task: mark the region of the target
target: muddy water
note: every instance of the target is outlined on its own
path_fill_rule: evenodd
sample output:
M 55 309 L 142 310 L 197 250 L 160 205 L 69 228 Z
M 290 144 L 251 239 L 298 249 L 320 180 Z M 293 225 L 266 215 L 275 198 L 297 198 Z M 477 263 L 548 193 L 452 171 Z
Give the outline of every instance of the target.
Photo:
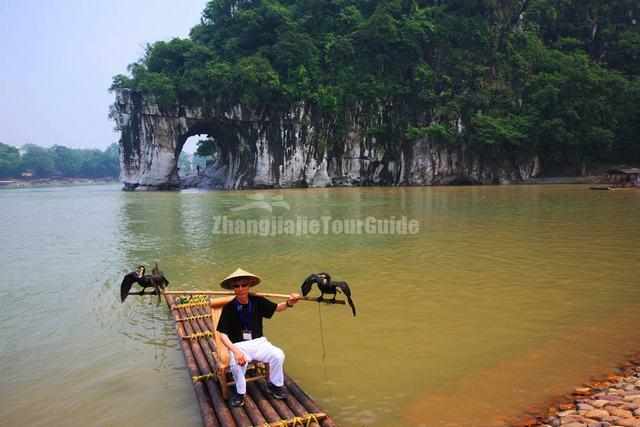
M 511 416 L 567 391 L 584 378 L 609 368 L 640 340 L 640 191 L 597 192 L 582 186 L 522 186 L 435 188 L 377 188 L 268 191 L 153 193 L 121 193 L 118 186 L 0 189 L 0 251 L 2 262 L 0 328 L 0 417 L 6 425 L 200 425 L 199 413 L 167 308 L 139 299 L 117 301 L 121 276 L 139 264 L 159 259 L 173 289 L 217 289 L 217 281 L 239 266 L 263 276 L 262 291 L 294 292 L 309 273 L 325 270 L 350 284 L 358 312 L 355 319 L 347 308 L 303 303 L 265 323 L 268 337 L 287 352 L 286 371 L 343 425 L 501 425 Z

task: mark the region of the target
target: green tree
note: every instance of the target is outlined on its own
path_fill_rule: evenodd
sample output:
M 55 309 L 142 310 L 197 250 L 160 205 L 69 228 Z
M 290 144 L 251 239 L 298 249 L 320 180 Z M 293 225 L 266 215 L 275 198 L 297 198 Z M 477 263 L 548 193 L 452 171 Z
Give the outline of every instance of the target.
M 50 150 L 53 157 L 55 171 L 63 177 L 79 177 L 82 164 L 81 152 L 79 150 L 75 150 L 59 145 L 55 145 Z
M 35 176 L 42 178 L 50 177 L 55 171 L 55 163 L 54 158 L 50 151 L 42 147 L 32 144 L 28 144 L 22 147 L 24 154 L 21 159 L 21 169 L 24 171 L 32 171 Z
M 196 150 L 195 155 L 201 158 L 207 158 L 216 157 L 218 148 L 216 140 L 213 138 L 209 138 L 198 141 Z
M 9 178 L 17 176 L 19 172 L 20 166 L 20 154 L 18 149 L 12 146 L 6 144 L 0 143 L 0 177 L 5 178 Z

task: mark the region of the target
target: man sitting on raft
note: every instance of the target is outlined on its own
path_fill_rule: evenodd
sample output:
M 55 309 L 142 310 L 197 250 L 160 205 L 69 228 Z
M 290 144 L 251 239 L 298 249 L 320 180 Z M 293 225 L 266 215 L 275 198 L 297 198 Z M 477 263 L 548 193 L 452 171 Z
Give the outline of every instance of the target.
M 246 389 L 245 375 L 248 363 L 254 360 L 269 363 L 270 367 L 270 375 L 268 389 L 276 399 L 286 399 L 287 395 L 284 386 L 284 376 L 283 372 L 284 352 L 279 348 L 272 345 L 263 335 L 262 318 L 271 318 L 274 313 L 284 311 L 294 306 L 300 298 L 299 294 L 293 292 L 287 301 L 277 304 L 263 297 L 249 296 L 249 288 L 257 285 L 262 281 L 259 277 L 242 269 L 238 269 L 219 283 L 223 289 L 232 289 L 235 294 L 235 298 L 223 307 L 217 327 L 222 341 L 229 351 L 230 355 L 230 367 L 236 386 L 237 394 L 231 397 L 230 402 L 235 407 L 243 406 Z

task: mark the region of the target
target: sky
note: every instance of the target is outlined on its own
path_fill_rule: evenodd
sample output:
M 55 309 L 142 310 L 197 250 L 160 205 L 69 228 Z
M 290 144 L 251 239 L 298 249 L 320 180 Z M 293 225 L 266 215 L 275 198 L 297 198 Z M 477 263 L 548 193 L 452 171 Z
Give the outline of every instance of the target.
M 119 140 L 119 134 L 114 131 L 115 123 L 108 118 L 109 107 L 114 101 L 114 94 L 107 92 L 115 74 L 127 74 L 127 65 L 142 57 L 147 43 L 179 37 L 186 38 L 191 27 L 199 23 L 205 0 L 0 0 L 0 142 L 18 147 L 28 143 L 49 147 L 56 144 L 72 148 L 105 148 Z

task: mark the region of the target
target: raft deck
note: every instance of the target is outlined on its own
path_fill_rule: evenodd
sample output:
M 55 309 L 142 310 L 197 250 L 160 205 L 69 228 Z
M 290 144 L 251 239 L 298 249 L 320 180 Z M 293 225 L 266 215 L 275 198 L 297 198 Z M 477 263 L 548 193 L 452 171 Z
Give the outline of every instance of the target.
M 177 294 L 165 294 L 165 299 L 172 313 L 188 371 L 193 380 L 193 385 L 200 409 L 203 425 L 208 427 L 221 426 L 227 427 L 240 426 L 315 426 L 330 427 L 338 425 L 285 373 L 285 384 L 289 397 L 284 400 L 275 399 L 272 395 L 266 392 L 266 384 L 262 381 L 248 383 L 244 406 L 239 408 L 230 406 L 222 397 L 220 386 L 214 378 L 214 361 L 212 355 L 215 345 L 209 297 L 205 295 L 196 298 L 190 293 L 190 302 L 176 304 Z

